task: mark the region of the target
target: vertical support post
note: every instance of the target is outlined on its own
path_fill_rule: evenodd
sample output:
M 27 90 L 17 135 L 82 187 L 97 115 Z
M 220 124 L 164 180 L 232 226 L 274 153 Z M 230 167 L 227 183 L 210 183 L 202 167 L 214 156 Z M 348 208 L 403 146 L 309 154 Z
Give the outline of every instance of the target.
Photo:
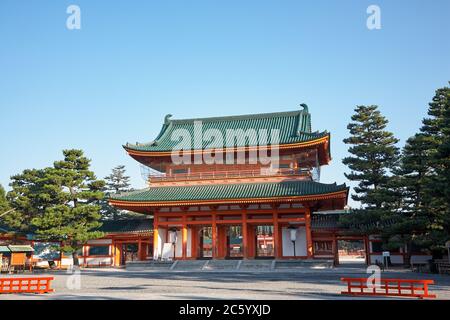
M 242 208 L 243 208 L 242 213 L 242 223 L 243 249 L 243 257 L 244 259 L 248 259 L 249 254 L 248 253 L 248 240 L 249 242 L 248 235 L 247 215 L 247 206 L 244 205 Z
M 154 217 L 153 226 L 154 224 L 153 231 L 153 258 L 154 260 L 158 260 L 159 256 L 159 240 L 158 221 L 158 217 L 156 212 L 154 213 Z
M 370 250 L 370 246 L 369 237 L 367 236 L 365 236 L 364 239 L 365 253 L 366 259 L 366 264 L 369 265 L 371 264 Z
M 182 222 L 183 220 L 182 231 L 182 259 L 185 260 L 186 260 L 187 256 L 187 239 L 188 235 L 187 224 L 187 220 L 186 213 L 187 212 L 183 213 Z
M 339 265 L 339 261 L 338 246 L 337 238 L 336 233 L 333 233 L 333 252 L 335 264 L 337 266 Z
M 212 214 L 212 258 L 215 259 L 218 257 L 218 250 L 217 243 L 218 245 L 217 238 L 217 225 L 216 220 L 217 212 L 215 208 L 214 207 Z
M 142 258 L 142 243 L 140 237 L 138 240 L 138 260 L 140 261 L 144 260 Z
M 305 219 L 306 233 L 307 249 L 307 257 L 308 259 L 313 257 L 313 245 L 312 241 L 311 224 L 311 211 L 310 207 L 308 207 L 306 208 Z
M 273 217 L 274 233 L 273 232 L 274 240 L 274 250 L 275 258 L 278 259 L 282 257 L 281 237 L 280 236 L 280 229 L 278 221 L 278 213 L 274 204 L 272 207 L 273 208 L 273 212 L 272 213 Z

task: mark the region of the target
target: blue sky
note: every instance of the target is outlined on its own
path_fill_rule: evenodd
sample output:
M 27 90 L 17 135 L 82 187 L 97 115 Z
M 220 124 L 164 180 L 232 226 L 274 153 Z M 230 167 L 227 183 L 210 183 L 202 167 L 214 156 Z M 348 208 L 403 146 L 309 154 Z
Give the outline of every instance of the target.
M 0 6 L 0 124 L 1 132 L 0 183 L 7 187 L 10 176 L 28 168 L 42 168 L 61 158 L 61 150 L 67 148 L 81 148 L 92 161 L 92 166 L 98 177 L 103 178 L 116 165 L 125 163 L 135 188 L 145 187 L 137 163 L 126 155 L 121 146 L 125 142 L 149 141 L 156 137 L 165 115 L 171 113 L 176 118 L 199 117 L 296 110 L 299 103 L 307 103 L 312 114 L 314 130 L 329 130 L 332 134 L 332 163 L 322 171 L 322 182 L 346 182 L 341 159 L 347 155 L 347 146 L 341 142 L 348 134 L 346 127 L 355 106 L 361 104 L 377 104 L 390 122 L 389 127 L 402 142 L 417 131 L 435 89 L 447 85 L 450 78 L 450 18 L 450 0 L 424 1 L 294 1 L 242 0 L 124 1 L 32 1 L 2 0 Z M 375 4 L 381 8 L 382 30 L 367 30 L 367 6 Z M 81 30 L 66 29 L 67 8 L 71 3 L 81 7 Z

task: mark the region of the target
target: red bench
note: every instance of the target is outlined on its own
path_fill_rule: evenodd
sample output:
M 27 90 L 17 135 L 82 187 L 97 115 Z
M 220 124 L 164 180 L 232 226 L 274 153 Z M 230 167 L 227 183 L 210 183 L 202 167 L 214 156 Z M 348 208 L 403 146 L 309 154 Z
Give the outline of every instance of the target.
M 53 292 L 54 291 L 51 287 L 51 282 L 55 279 L 52 277 L 19 277 L 1 278 L 0 276 L 0 294 L 13 293 L 36 293 L 40 294 Z
M 371 287 L 367 285 L 368 278 L 341 278 L 342 281 L 347 283 L 347 291 L 343 291 L 340 293 L 344 295 L 363 296 L 385 296 L 408 297 L 415 297 L 420 299 L 427 298 L 435 298 L 437 296 L 429 293 L 428 285 L 434 284 L 434 280 L 419 280 L 397 279 L 380 279 L 378 286 L 373 278 Z

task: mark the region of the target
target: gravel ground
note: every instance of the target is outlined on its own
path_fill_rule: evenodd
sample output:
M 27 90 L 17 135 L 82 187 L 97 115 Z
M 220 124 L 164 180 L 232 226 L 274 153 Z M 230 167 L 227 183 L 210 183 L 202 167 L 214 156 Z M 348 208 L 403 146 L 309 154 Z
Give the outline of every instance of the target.
M 81 289 L 69 289 L 67 283 L 70 275 L 63 271 L 50 272 L 42 275 L 50 275 L 55 277 L 52 287 L 56 289 L 54 293 L 42 295 L 30 294 L 15 294 L 1 295 L 0 300 L 31 299 L 145 299 L 163 299 L 167 300 L 176 299 L 192 300 L 199 299 L 257 299 L 280 300 L 313 299 L 349 299 L 339 294 L 346 286 L 340 282 L 340 277 L 362 277 L 366 276 L 364 268 L 338 268 L 331 270 L 312 270 L 260 272 L 256 273 L 246 272 L 154 272 L 133 272 L 124 270 L 104 269 L 81 270 Z M 436 284 L 430 287 L 431 293 L 437 294 L 439 299 L 450 299 L 450 276 L 413 273 L 407 270 L 391 270 L 383 273 L 382 278 L 433 279 Z

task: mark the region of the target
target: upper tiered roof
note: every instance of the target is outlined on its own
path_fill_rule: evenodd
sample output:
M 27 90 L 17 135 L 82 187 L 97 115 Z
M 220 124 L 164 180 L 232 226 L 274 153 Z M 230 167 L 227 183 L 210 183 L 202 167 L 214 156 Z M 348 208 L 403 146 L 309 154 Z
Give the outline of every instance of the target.
M 152 153 L 171 152 L 178 142 L 171 139 L 172 135 L 176 130 L 183 129 L 188 131 L 194 137 L 194 123 L 201 121 L 203 132 L 209 129 L 217 129 L 225 138 L 227 130 L 241 130 L 242 133 L 251 128 L 257 132 L 262 129 L 268 130 L 268 143 L 270 143 L 270 130 L 279 129 L 279 145 L 299 145 L 314 142 L 318 142 L 329 139 L 329 134 L 327 131 L 321 132 L 312 132 L 311 125 L 311 116 L 306 105 L 302 105 L 304 109 L 295 111 L 285 112 L 255 114 L 234 116 L 188 119 L 171 119 L 171 115 L 166 115 L 164 123 L 160 132 L 155 140 L 149 143 L 126 144 L 124 147 L 127 151 L 135 152 Z M 233 143 L 230 146 L 224 138 L 223 148 L 231 148 L 254 147 L 258 146 L 258 141 L 254 139 L 233 139 Z M 208 147 L 209 142 L 203 142 L 202 150 Z M 194 145 L 192 145 L 192 150 L 195 150 Z M 245 144 L 241 143 L 245 140 Z

